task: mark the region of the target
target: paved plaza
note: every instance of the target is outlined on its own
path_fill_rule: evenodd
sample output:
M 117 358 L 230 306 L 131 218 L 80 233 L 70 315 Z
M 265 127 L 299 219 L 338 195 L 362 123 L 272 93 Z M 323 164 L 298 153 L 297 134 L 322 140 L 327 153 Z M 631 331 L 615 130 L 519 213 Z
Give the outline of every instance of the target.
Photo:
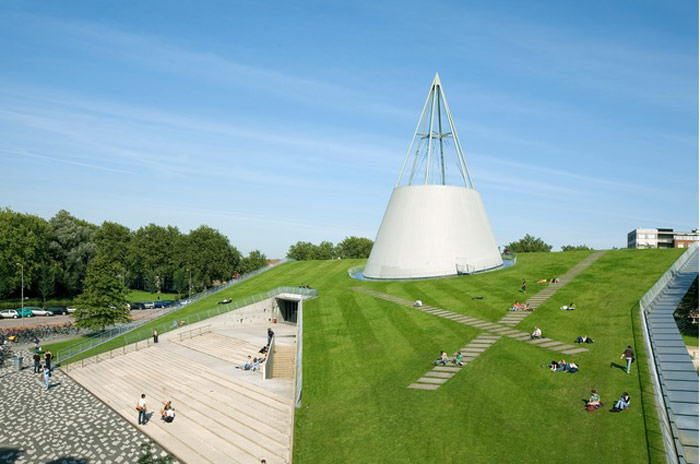
M 32 365 L 18 373 L 7 363 L 0 370 L 0 391 L 2 395 L 0 406 L 0 463 L 17 464 L 42 464 L 135 463 L 139 459 L 141 443 L 153 442 L 59 370 L 54 371 L 51 378 L 51 388 L 47 391 L 39 374 L 34 374 Z M 154 445 L 154 449 L 160 455 L 166 455 L 162 449 Z M 25 364 L 32 359 L 27 354 Z

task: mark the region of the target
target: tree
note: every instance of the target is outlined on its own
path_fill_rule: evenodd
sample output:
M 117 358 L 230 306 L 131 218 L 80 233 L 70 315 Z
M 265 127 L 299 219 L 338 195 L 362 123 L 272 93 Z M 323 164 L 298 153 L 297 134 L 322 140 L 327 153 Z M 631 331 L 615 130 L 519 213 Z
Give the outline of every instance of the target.
M 193 285 L 200 289 L 210 286 L 216 280 L 222 281 L 227 280 L 240 269 L 241 257 L 240 252 L 230 244 L 228 238 L 213 228 L 203 225 L 186 235 L 180 245 L 181 249 L 178 259 L 181 267 L 191 268 Z
M 181 295 L 189 293 L 189 270 L 181 267 L 174 272 L 173 277 L 174 289 Z
M 128 274 L 132 286 L 139 288 L 144 288 L 150 291 L 159 291 L 164 288 L 172 288 L 173 284 L 172 277 L 175 270 L 180 263 L 179 259 L 182 254 L 183 236 L 176 227 L 169 226 L 164 227 L 153 224 L 149 224 L 134 232 L 127 247 Z
M 120 264 L 126 273 L 128 266 L 128 250 L 131 237 L 131 231 L 126 227 L 117 223 L 106 221 L 95 231 L 93 238 L 95 245 L 96 253 L 100 253 L 106 256 L 109 261 Z
M 40 268 L 48 259 L 49 226 L 47 221 L 37 216 L 19 213 L 8 209 L 0 209 L 0 298 L 5 298 L 13 294 L 19 294 L 20 289 L 21 273 L 18 263 L 23 264 L 25 288 L 33 288 L 38 279 Z
M 326 241 L 322 241 L 317 247 L 316 251 L 316 255 L 315 259 L 322 260 L 330 260 L 335 258 L 337 251 L 332 242 Z
M 551 252 L 552 246 L 546 243 L 540 238 L 536 238 L 528 234 L 526 234 L 523 238 L 516 242 L 512 242 L 506 245 L 505 248 L 516 253 L 535 252 Z
M 337 252 L 340 257 L 344 259 L 363 259 L 368 258 L 373 245 L 373 241 L 367 238 L 355 237 L 347 237 L 337 245 Z
M 313 244 L 309 242 L 304 242 L 300 241 L 295 244 L 290 246 L 287 256 L 288 258 L 300 261 L 303 260 L 311 260 L 315 259 L 318 254 L 317 247 Z
M 252 250 L 249 255 L 241 260 L 240 267 L 240 272 L 245 273 L 253 271 L 261 268 L 267 266 L 267 259 L 265 255 L 258 250 Z
M 130 320 L 130 315 L 127 306 L 128 289 L 124 283 L 121 266 L 117 263 L 108 260 L 106 256 L 99 254 L 91 263 L 88 268 L 84 284 L 84 291 L 76 299 L 75 304 L 80 309 L 73 314 L 77 327 L 84 327 L 94 330 L 103 330 L 106 326 L 121 322 L 126 322 Z
M 49 251 L 51 258 L 59 264 L 60 270 L 57 281 L 64 291 L 70 295 L 74 295 L 82 291 L 88 265 L 95 255 L 95 245 L 92 240 L 97 226 L 76 218 L 65 210 L 61 210 L 49 221 L 51 240 L 49 244 Z
M 592 251 L 593 249 L 585 245 L 576 245 L 578 246 L 570 245 L 565 245 L 561 247 L 562 251 Z
M 46 298 L 54 293 L 56 277 L 59 271 L 57 263 L 45 262 L 40 269 L 38 280 L 38 288 L 43 300 L 43 306 L 46 307 Z

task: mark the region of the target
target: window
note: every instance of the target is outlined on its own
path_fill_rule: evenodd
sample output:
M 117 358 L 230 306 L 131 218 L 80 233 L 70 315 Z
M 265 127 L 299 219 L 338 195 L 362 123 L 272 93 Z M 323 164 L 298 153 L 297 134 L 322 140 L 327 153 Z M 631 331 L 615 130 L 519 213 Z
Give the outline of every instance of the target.
M 654 239 L 657 237 L 653 234 L 650 234 L 646 237 L 650 239 Z
M 642 239 L 646 238 L 646 234 L 638 234 L 638 238 Z

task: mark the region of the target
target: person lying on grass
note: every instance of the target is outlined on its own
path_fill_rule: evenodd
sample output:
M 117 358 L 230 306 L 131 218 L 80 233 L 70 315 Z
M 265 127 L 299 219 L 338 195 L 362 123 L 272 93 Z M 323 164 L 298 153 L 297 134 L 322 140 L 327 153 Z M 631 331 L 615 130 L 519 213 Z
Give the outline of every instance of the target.
M 570 363 L 563 360 L 557 361 L 553 360 L 548 365 L 544 365 L 541 367 L 547 367 L 553 372 L 563 372 L 576 373 L 580 367 L 577 364 L 572 362 Z
M 594 343 L 594 340 L 586 335 L 582 336 L 577 337 L 575 342 L 578 343 L 588 343 L 586 344 Z
M 449 361 L 449 357 L 445 351 L 441 351 L 440 358 L 434 361 L 433 360 L 433 365 L 436 365 L 440 364 L 444 366 L 446 366 Z
M 577 309 L 574 302 L 570 302 L 569 305 L 565 305 L 559 308 L 562 310 L 569 310 L 569 311 Z

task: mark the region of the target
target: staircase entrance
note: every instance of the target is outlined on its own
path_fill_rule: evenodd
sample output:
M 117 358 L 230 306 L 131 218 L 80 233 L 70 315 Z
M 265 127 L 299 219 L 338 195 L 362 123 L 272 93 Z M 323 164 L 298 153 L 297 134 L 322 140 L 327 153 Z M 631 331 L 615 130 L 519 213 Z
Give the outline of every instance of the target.
M 280 312 L 284 321 L 285 322 L 297 323 L 298 301 L 279 298 L 277 299 L 279 306 Z

